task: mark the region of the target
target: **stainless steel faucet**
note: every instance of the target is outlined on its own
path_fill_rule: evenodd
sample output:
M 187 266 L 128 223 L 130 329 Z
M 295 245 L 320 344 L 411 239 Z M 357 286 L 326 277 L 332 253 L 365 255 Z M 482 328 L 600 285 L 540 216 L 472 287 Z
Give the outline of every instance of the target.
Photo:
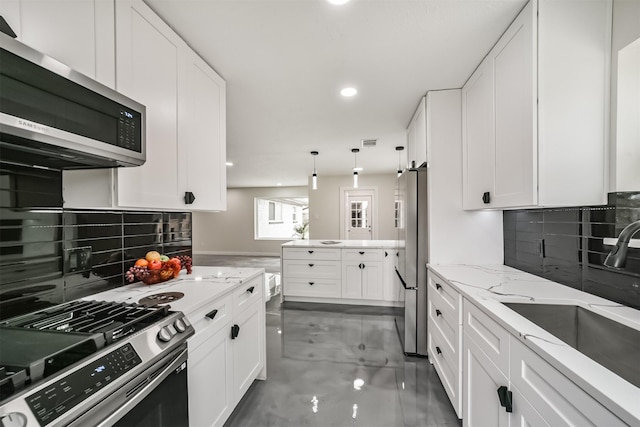
M 640 219 L 630 224 L 623 229 L 619 235 L 617 244 L 613 247 L 611 251 L 607 256 L 604 262 L 604 265 L 609 267 L 621 269 L 625 267 L 629 242 L 632 237 L 640 230 Z

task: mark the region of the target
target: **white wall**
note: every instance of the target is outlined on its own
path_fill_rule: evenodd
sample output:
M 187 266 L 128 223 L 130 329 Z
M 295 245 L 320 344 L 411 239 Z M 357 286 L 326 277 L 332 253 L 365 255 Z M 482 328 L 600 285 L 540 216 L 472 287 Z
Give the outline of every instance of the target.
M 340 187 L 350 188 L 353 183 L 353 175 L 329 176 L 318 175 L 318 190 L 309 190 L 309 239 L 340 239 Z M 397 238 L 397 232 L 394 226 L 394 191 L 396 183 L 396 173 L 392 172 L 388 174 L 367 174 L 365 169 L 359 176 L 359 188 L 370 188 L 374 186 L 377 190 L 376 211 L 378 228 L 376 239 L 381 240 L 392 240 Z M 311 184 L 309 177 L 309 189 Z
M 627 49 L 623 55 L 619 55 L 619 51 L 640 38 L 640 0 L 614 0 L 613 7 L 611 110 L 610 191 L 640 191 L 640 138 L 638 127 L 640 120 L 640 110 L 638 106 L 640 95 L 638 88 L 640 81 L 637 68 L 633 71 L 632 63 L 637 60 L 638 54 Z M 619 77 L 619 66 L 628 72 L 623 71 Z
M 292 239 L 280 240 L 254 240 L 254 198 L 259 197 L 308 197 L 307 187 L 277 187 L 273 188 L 236 188 L 227 190 L 227 212 L 193 212 L 193 253 L 198 254 L 261 255 L 279 256 L 281 244 Z

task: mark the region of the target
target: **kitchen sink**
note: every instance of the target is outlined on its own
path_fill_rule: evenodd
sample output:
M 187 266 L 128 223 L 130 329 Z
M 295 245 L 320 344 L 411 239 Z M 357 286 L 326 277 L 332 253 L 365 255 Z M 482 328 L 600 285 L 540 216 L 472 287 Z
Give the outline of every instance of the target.
M 502 303 L 588 357 L 602 365 L 634 385 L 640 388 L 640 331 L 619 323 L 576 305 L 543 304 L 527 303 Z

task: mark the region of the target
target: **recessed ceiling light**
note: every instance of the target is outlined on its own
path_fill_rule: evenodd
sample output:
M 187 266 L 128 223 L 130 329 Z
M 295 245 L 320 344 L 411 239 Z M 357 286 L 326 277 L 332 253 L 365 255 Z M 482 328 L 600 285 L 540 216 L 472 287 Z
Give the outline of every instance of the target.
M 282 186 L 282 183 L 278 183 L 275 185 L 279 186 Z
M 226 166 L 233 166 L 233 162 L 226 162 Z
M 340 92 L 341 95 L 345 97 L 351 97 L 357 94 L 357 90 L 354 88 L 349 87 L 342 89 Z
M 342 5 L 348 2 L 350 0 L 328 0 L 329 3 L 336 5 Z

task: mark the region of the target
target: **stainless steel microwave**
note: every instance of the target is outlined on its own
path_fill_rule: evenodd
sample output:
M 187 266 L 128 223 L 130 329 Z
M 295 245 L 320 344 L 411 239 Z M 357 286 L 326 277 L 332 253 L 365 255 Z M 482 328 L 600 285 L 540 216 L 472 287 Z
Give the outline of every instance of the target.
M 4 34 L 0 34 L 0 162 L 57 169 L 83 169 L 142 165 L 146 159 L 145 136 L 145 107 L 139 103 Z

